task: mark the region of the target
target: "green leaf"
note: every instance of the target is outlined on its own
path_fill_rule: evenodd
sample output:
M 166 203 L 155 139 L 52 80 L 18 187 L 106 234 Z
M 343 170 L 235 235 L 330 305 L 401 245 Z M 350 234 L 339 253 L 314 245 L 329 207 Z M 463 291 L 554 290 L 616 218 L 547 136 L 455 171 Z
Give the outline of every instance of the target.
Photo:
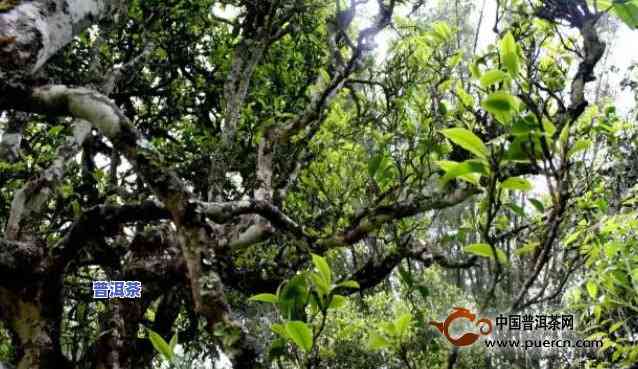
M 320 68 L 319 70 L 319 74 L 324 82 L 326 83 L 330 81 L 331 79 L 329 74 L 327 70 L 323 68 Z
M 152 330 L 147 328 L 149 339 L 155 350 L 162 354 L 167 361 L 172 361 L 174 356 L 173 352 L 169 344 L 158 334 Z
M 442 41 L 448 40 L 452 35 L 452 32 L 450 28 L 446 22 L 438 21 L 440 22 L 435 22 L 432 26 L 433 31 L 435 35 L 439 37 Z
M 474 62 L 469 65 L 469 67 L 470 73 L 472 78 L 477 79 L 479 79 L 481 75 L 481 73 L 478 64 L 475 62 Z
M 347 280 L 337 284 L 337 287 L 341 287 L 355 289 L 360 289 L 360 286 L 358 282 L 353 280 Z
M 456 94 L 464 106 L 469 107 L 473 107 L 474 105 L 474 98 L 464 89 L 462 84 L 461 81 L 457 81 L 455 90 Z
M 295 276 L 285 283 L 278 293 L 279 302 L 278 305 L 281 313 L 285 318 L 293 320 L 300 319 L 304 316 L 304 308 L 308 300 L 309 288 L 305 277 L 302 273 Z
M 482 75 L 480 79 L 480 83 L 483 88 L 486 88 L 491 86 L 504 80 L 508 77 L 507 73 L 497 69 L 494 69 L 487 71 Z
M 401 335 L 405 334 L 410 326 L 412 319 L 412 315 L 409 313 L 405 313 L 401 315 L 394 321 L 394 324 L 396 328 L 397 333 Z
M 568 153 L 568 157 L 571 157 L 577 153 L 581 151 L 585 150 L 591 146 L 592 142 L 590 139 L 580 139 L 574 143 L 571 149 L 570 149 Z
M 598 289 L 598 287 L 595 282 L 591 281 L 588 281 L 586 284 L 586 288 L 589 295 L 592 299 L 595 299 L 597 295 Z
M 416 286 L 417 291 L 421 294 L 424 299 L 426 299 L 430 296 L 430 292 L 429 288 L 426 285 L 420 284 Z
M 459 51 L 458 51 L 449 59 L 447 64 L 450 68 L 454 68 L 455 67 L 462 61 L 463 57 L 463 52 Z
M 285 327 L 281 324 L 275 323 L 270 327 L 273 332 L 286 339 L 290 339 L 290 337 L 287 332 Z
M 471 152 L 477 156 L 481 158 L 486 159 L 489 153 L 487 148 L 481 139 L 472 132 L 466 129 L 462 128 L 452 128 L 448 129 L 441 130 L 442 134 L 456 144 L 460 146 L 466 150 Z
M 526 245 L 519 248 L 514 251 L 515 255 L 521 256 L 533 252 L 538 248 L 539 244 L 538 242 L 530 242 L 526 244 Z
M 547 120 L 543 120 L 542 125 L 543 123 L 543 128 L 547 137 L 553 137 L 553 136 L 557 129 L 556 127 L 551 121 Z
M 51 127 L 48 132 L 50 136 L 57 136 L 64 128 L 64 126 L 58 125 Z
M 512 141 L 507 150 L 503 159 L 514 162 L 530 162 L 531 158 L 538 159 L 542 157 L 542 150 L 540 140 L 539 138 L 534 136 L 530 138 L 521 136 L 518 136 Z
M 526 215 L 524 209 L 520 206 L 516 204 L 513 203 L 509 203 L 505 205 L 510 208 L 515 214 L 521 217 L 525 217 Z
M 174 349 L 178 342 L 178 334 L 176 331 L 169 342 L 169 346 L 171 350 L 171 352 L 174 352 Z
M 505 35 L 500 41 L 499 48 L 500 53 L 503 54 L 516 53 L 517 51 L 517 45 L 515 40 L 510 30 Z
M 439 111 L 441 115 L 446 115 L 449 109 L 448 108 L 445 102 L 446 101 L 440 101 L 438 105 L 438 111 Z
M 330 310 L 331 309 L 339 309 L 345 305 L 347 301 L 346 297 L 339 295 L 334 295 L 329 305 Z
M 74 194 L 73 186 L 69 184 L 65 184 L 61 186 L 60 185 L 59 189 L 62 196 L 65 199 L 69 198 L 70 196 Z
M 395 325 L 394 322 L 383 322 L 380 324 L 381 332 L 385 335 L 391 337 L 397 337 L 399 334 Z
M 492 248 L 489 244 L 483 243 L 474 243 L 476 244 L 471 244 L 464 247 L 464 251 L 475 255 L 485 257 L 494 258 Z M 507 256 L 504 251 L 503 252 L 500 248 L 496 248 L 496 253 L 498 257 L 499 262 L 504 264 L 507 263 Z
M 507 33 L 501 40 L 499 45 L 499 49 L 501 60 L 508 70 L 512 75 L 517 75 L 519 68 L 519 58 L 517 53 L 518 49 L 516 42 L 511 32 L 507 32 Z
M 604 247 L 605 255 L 609 258 L 613 258 L 617 253 L 618 255 L 623 247 L 619 242 L 608 242 Z M 567 244 L 567 241 L 564 243 Z
M 475 160 L 468 160 L 460 163 L 452 161 L 447 161 L 446 160 L 434 162 L 447 173 L 442 177 L 441 182 L 444 184 L 453 179 L 458 177 L 459 178 L 467 181 L 476 185 L 479 185 L 480 174 L 488 174 L 487 166 L 483 162 Z
M 384 151 L 381 151 L 375 155 L 370 158 L 368 162 L 368 173 L 370 177 L 370 178 L 374 178 L 386 156 Z
M 263 294 L 258 294 L 250 297 L 249 300 L 250 301 L 266 302 L 267 303 L 278 304 L 279 300 L 278 296 L 273 294 L 267 293 L 261 293 Z
M 487 111 L 493 114 L 508 113 L 514 109 L 516 105 L 514 98 L 508 93 L 503 91 L 497 91 L 488 95 L 487 98 L 482 101 L 481 106 Z
M 620 270 L 613 270 L 612 272 L 611 270 L 611 275 L 614 281 L 615 282 L 626 289 L 632 290 L 632 286 L 630 286 L 629 281 L 628 275 L 624 272 Z
M 634 0 L 628 1 L 614 1 L 612 11 L 626 24 L 632 29 L 636 29 L 638 26 L 638 1 Z
M 290 321 L 285 324 L 285 330 L 288 335 L 293 342 L 305 351 L 308 352 L 312 349 L 313 341 L 313 337 L 311 329 L 309 328 L 307 324 L 301 321 Z
M 514 75 L 518 74 L 519 68 L 519 59 L 517 54 L 515 53 L 511 53 L 509 54 L 504 54 L 502 57 L 503 62 L 510 73 Z
M 607 338 L 605 338 L 604 340 L 603 338 L 603 343 L 602 347 L 599 348 L 598 352 L 601 353 L 605 351 L 611 347 L 614 347 L 616 344 L 614 342 Z
M 328 286 L 332 284 L 332 274 L 331 269 L 324 257 L 315 254 L 312 254 L 312 259 L 313 263 Z
M 390 346 L 390 342 L 388 339 L 381 335 L 375 332 L 371 332 L 370 337 L 368 341 L 368 348 L 374 351 L 386 348 Z
M 530 198 L 529 200 L 530 202 L 538 212 L 543 213 L 545 212 L 544 206 L 542 202 L 534 198 Z
M 567 247 L 574 242 L 579 238 L 583 231 L 582 228 L 581 230 L 577 230 L 573 232 L 566 237 L 564 242 L 564 246 Z
M 596 321 L 600 321 L 600 318 L 602 313 L 602 309 L 600 305 L 596 305 L 594 308 L 594 313 L 595 319 Z
M 513 124 L 511 134 L 515 136 L 528 136 L 530 133 L 534 133 L 538 126 L 536 119 L 532 116 L 529 115 L 521 119 L 516 119 Z
M 321 275 L 320 273 L 312 272 L 311 274 L 310 272 L 310 277 L 315 285 L 316 288 L 320 295 L 325 296 L 329 294 L 330 290 L 330 286 Z
M 609 329 L 609 333 L 612 333 L 618 330 L 625 322 L 624 320 L 617 322 L 612 325 Z
M 519 177 L 510 177 L 501 183 L 501 188 L 505 189 L 525 191 L 530 191 L 533 187 L 531 183 L 527 180 L 523 178 Z

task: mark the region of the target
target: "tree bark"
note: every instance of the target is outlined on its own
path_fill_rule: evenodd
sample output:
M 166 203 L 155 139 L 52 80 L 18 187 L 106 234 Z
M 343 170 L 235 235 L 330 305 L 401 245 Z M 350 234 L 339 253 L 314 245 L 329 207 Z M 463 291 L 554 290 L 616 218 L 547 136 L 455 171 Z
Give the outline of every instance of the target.
M 14 345 L 17 349 L 17 369 L 64 369 L 69 368 L 69 363 L 62 354 L 59 342 L 61 324 L 63 301 L 61 294 L 62 288 L 62 277 L 51 277 L 45 281 L 28 286 L 24 286 L 19 281 L 13 290 L 6 287 L 0 287 L 0 318 L 8 323 L 8 327 L 12 333 Z
M 28 74 L 36 72 L 52 56 L 71 41 L 74 37 L 96 21 L 112 15 L 124 2 L 120 0 L 115 1 L 107 0 L 37 0 L 35 1 L 22 1 L 6 12 L 0 14 L 0 67 L 4 73 L 11 74 L 19 71 Z

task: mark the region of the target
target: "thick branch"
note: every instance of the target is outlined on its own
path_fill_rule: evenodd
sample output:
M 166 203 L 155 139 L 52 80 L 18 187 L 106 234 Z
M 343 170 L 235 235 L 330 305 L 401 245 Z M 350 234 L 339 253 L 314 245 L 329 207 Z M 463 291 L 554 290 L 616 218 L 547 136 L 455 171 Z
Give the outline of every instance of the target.
M 430 196 L 414 199 L 402 201 L 395 204 L 381 206 L 371 209 L 365 209 L 355 216 L 354 222 L 348 229 L 333 237 L 321 240 L 317 242 L 317 247 L 321 250 L 352 244 L 362 239 L 372 231 L 378 229 L 381 225 L 391 221 L 413 216 L 420 213 L 431 210 L 442 209 L 454 206 L 464 201 L 470 197 L 480 192 L 481 190 L 474 188 L 456 190 L 450 194 L 437 194 Z
M 65 143 L 58 147 L 55 160 L 46 170 L 37 177 L 31 180 L 15 193 L 9 218 L 6 228 L 6 234 L 8 239 L 18 239 L 20 231 L 20 221 L 31 213 L 37 213 L 53 193 L 59 182 L 63 179 L 65 166 L 80 151 L 92 128 L 89 122 L 79 119 L 73 123 L 73 135 L 68 137 Z M 124 65 L 115 68 L 105 79 L 100 91 L 107 95 L 111 93 L 125 72 L 133 68 L 150 53 L 153 48 L 153 44 L 149 44 L 142 53 Z
M 33 213 L 37 213 L 53 193 L 53 190 L 64 177 L 64 168 L 67 162 L 71 161 L 81 148 L 84 141 L 91 132 L 91 124 L 82 120 L 78 120 L 73 127 L 74 132 L 73 136 L 68 137 L 66 142 L 58 148 L 56 157 L 51 165 L 37 177 L 29 181 L 21 188 L 15 192 L 5 232 L 8 239 L 19 240 L 20 226 L 21 221 Z
M 353 273 L 349 278 L 358 282 L 362 291 L 363 290 L 374 287 L 386 278 L 403 259 L 408 258 L 412 258 L 421 262 L 425 268 L 437 264 L 445 268 L 460 269 L 465 268 L 469 268 L 476 265 L 477 257 L 472 257 L 465 261 L 461 262 L 453 262 L 443 255 L 431 252 L 432 244 L 421 240 L 415 240 L 407 247 L 398 249 L 381 258 L 372 257 L 360 268 Z M 344 293 L 355 292 L 352 290 L 344 291 Z
M 224 223 L 237 216 L 248 214 L 258 214 L 265 218 L 275 226 L 281 230 L 285 230 L 299 237 L 305 237 L 302 227 L 275 206 L 265 201 L 249 200 L 243 201 L 219 202 L 195 202 L 198 208 L 198 211 L 208 216 L 217 223 Z
M 378 33 L 390 24 L 391 19 L 394 8 L 394 0 L 389 8 L 380 4 L 380 9 L 375 22 L 369 27 L 361 31 L 359 35 L 357 45 L 350 59 L 345 67 L 341 70 L 329 81 L 322 81 L 321 76 L 316 80 L 320 83 L 327 83 L 327 85 L 320 93 L 315 95 L 312 102 L 308 106 L 304 112 L 287 122 L 283 129 L 279 130 L 276 136 L 279 142 L 286 142 L 294 135 L 302 129 L 307 127 L 311 122 L 316 122 L 321 116 L 323 110 L 335 94 L 336 91 L 342 87 L 347 78 L 360 68 L 360 61 L 365 54 L 373 49 L 373 40 Z
M 135 222 L 150 222 L 170 218 L 170 214 L 165 208 L 154 202 L 149 201 L 139 204 L 130 204 L 119 206 L 100 205 L 92 208 L 83 213 L 74 223 L 63 238 L 53 247 L 52 257 L 50 262 L 54 270 L 64 270 L 70 262 L 77 262 L 82 251 L 89 251 L 95 243 L 101 244 L 100 240 L 108 236 L 113 236 L 120 233 L 122 225 Z M 96 255 L 101 253 L 95 250 L 90 251 Z
M 121 0 L 116 1 L 106 0 L 57 0 L 41 1 L 22 1 L 7 12 L 0 13 L 0 39 L 7 40 L 0 48 L 0 73 L 3 77 L 11 75 L 18 71 L 28 74 L 34 73 L 52 56 L 71 41 L 78 34 L 97 20 L 112 16 L 120 6 Z
M 584 57 L 579 64 L 577 72 L 572 81 L 571 88 L 571 101 L 568 108 L 572 121 L 581 115 L 588 103 L 585 97 L 585 84 L 595 80 L 594 69 L 597 64 L 603 55 L 606 45 L 599 37 L 596 28 L 596 23 L 599 18 L 597 15 L 588 17 L 579 28 L 579 30 L 583 38 Z
M 17 278 L 22 279 L 36 271 L 36 267 L 44 255 L 44 250 L 41 246 L 34 243 L 26 242 L 18 242 L 0 239 L 0 280 L 5 280 L 9 278 L 13 279 Z
M 185 214 L 185 206 L 191 195 L 183 183 L 174 172 L 163 166 L 162 157 L 146 139 L 137 131 L 114 103 L 104 96 L 94 91 L 83 88 L 71 88 L 61 85 L 55 85 L 36 88 L 30 91 L 23 91 L 15 96 L 4 96 L 0 103 L 0 107 L 8 107 L 32 112 L 64 116 L 70 116 L 88 121 L 104 135 L 112 141 L 116 149 L 125 155 L 137 171 L 152 188 L 170 211 L 177 222 L 181 223 Z

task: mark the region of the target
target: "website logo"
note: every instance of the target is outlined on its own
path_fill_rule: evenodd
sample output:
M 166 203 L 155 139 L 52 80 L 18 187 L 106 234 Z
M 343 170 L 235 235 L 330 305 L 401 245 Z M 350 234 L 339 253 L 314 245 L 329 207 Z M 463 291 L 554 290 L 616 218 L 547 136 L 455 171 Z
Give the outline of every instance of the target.
M 602 339 L 581 339 L 574 330 L 574 316 L 569 314 L 548 314 L 523 312 L 519 314 L 500 314 L 492 318 L 483 317 L 477 320 L 477 315 L 467 308 L 455 307 L 443 322 L 429 321 L 451 344 L 457 347 L 469 346 L 477 342 L 481 336 L 491 336 L 482 340 L 484 347 L 491 350 L 514 351 L 524 350 L 529 353 L 540 357 L 550 354 L 555 351 L 561 351 L 563 355 L 573 355 L 590 352 L 600 349 L 603 345 Z
M 489 335 L 492 331 L 492 321 L 486 318 L 482 318 L 476 321 L 476 314 L 474 314 L 468 309 L 460 307 L 454 307 L 452 313 L 450 313 L 444 322 L 429 321 L 431 322 L 428 324 L 435 326 L 448 340 L 453 345 L 459 347 L 469 346 L 476 342 L 481 336 Z M 475 323 L 474 325 L 479 328 L 480 335 L 474 332 L 467 332 L 456 338 L 452 337 L 449 331 L 451 325 L 454 321 L 464 319 Z

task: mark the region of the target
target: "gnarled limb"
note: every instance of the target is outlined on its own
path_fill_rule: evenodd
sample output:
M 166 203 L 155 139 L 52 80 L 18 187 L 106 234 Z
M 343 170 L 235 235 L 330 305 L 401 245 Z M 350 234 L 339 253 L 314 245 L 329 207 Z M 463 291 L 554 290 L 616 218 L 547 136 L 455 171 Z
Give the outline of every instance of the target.
M 21 220 L 33 213 L 37 213 L 50 197 L 59 183 L 63 179 L 65 166 L 82 148 L 92 129 L 91 123 L 78 118 L 73 124 L 73 135 L 68 137 L 65 143 L 58 147 L 53 163 L 37 177 L 27 182 L 14 196 L 10 213 L 5 232 L 8 239 L 19 239 Z M 124 65 L 115 68 L 105 79 L 100 90 L 107 95 L 111 93 L 121 78 L 124 72 L 133 68 L 151 52 L 153 45 L 149 44 L 142 53 Z
M 0 13 L 0 39 L 11 40 L 0 45 L 0 73 L 4 79 L 17 72 L 32 74 L 45 64 L 47 60 L 56 53 L 87 27 L 100 19 L 113 16 L 126 2 L 122 0 L 113 1 L 109 0 L 37 0 L 35 1 L 22 1 L 7 12 Z
M 27 111 L 51 114 L 61 116 L 70 116 L 88 121 L 104 135 L 110 139 L 116 149 L 126 157 L 140 176 L 152 189 L 169 211 L 177 227 L 179 240 L 188 269 L 193 297 L 196 311 L 206 317 L 211 325 L 220 324 L 238 329 L 230 317 L 230 309 L 225 300 L 220 279 L 214 271 L 202 276 L 201 263 L 201 253 L 204 248 L 210 246 L 213 242 L 208 232 L 208 227 L 202 217 L 193 211 L 189 205 L 193 195 L 173 171 L 164 167 L 162 157 L 146 139 L 136 130 L 128 119 L 111 100 L 94 91 L 83 88 L 71 88 L 60 85 L 35 88 L 1 100 L 0 107 L 6 106 Z M 242 347 L 238 352 L 234 346 L 226 348 L 229 354 L 235 353 L 238 357 L 243 355 L 244 343 L 240 340 L 231 343 Z M 242 332 L 239 337 L 246 337 Z
M 37 266 L 44 256 L 44 251 L 41 246 L 31 242 L 20 242 L 4 239 L 0 239 L 0 280 L 23 279 L 34 273 L 38 269 Z
M 362 291 L 363 290 L 374 287 L 390 275 L 394 268 L 400 264 L 402 260 L 409 258 L 420 261 L 426 269 L 435 264 L 439 265 L 444 268 L 453 269 L 463 269 L 472 267 L 476 265 L 477 257 L 471 257 L 465 261 L 459 262 L 450 260 L 445 256 L 432 251 L 433 242 L 428 242 L 421 240 L 412 240 L 404 247 L 400 247 L 396 250 L 380 258 L 371 257 L 367 262 L 347 278 L 358 282 Z M 355 291 L 350 289 L 343 289 L 340 293 L 350 294 Z
M 430 210 L 442 209 L 454 206 L 464 201 L 472 196 L 481 192 L 478 188 L 467 188 L 465 189 L 459 189 L 449 194 L 442 194 L 438 193 L 427 196 L 419 197 L 402 201 L 389 205 L 385 205 L 370 209 L 362 209 L 355 217 L 350 227 L 335 236 L 317 241 L 316 245 L 317 251 L 321 252 L 331 248 L 352 244 L 360 240 L 372 231 L 376 230 L 380 226 L 391 221 L 409 217 Z
M 91 132 L 91 124 L 82 120 L 78 120 L 73 127 L 74 132 L 73 136 L 68 137 L 66 142 L 57 149 L 56 158 L 50 166 L 46 169 L 37 177 L 31 180 L 15 193 L 12 203 L 11 209 L 5 231 L 7 239 L 15 240 L 19 239 L 21 225 L 21 221 L 32 214 L 39 212 L 41 208 L 46 202 L 59 182 L 63 179 L 65 165 L 74 158 L 81 148 L 84 141 Z

